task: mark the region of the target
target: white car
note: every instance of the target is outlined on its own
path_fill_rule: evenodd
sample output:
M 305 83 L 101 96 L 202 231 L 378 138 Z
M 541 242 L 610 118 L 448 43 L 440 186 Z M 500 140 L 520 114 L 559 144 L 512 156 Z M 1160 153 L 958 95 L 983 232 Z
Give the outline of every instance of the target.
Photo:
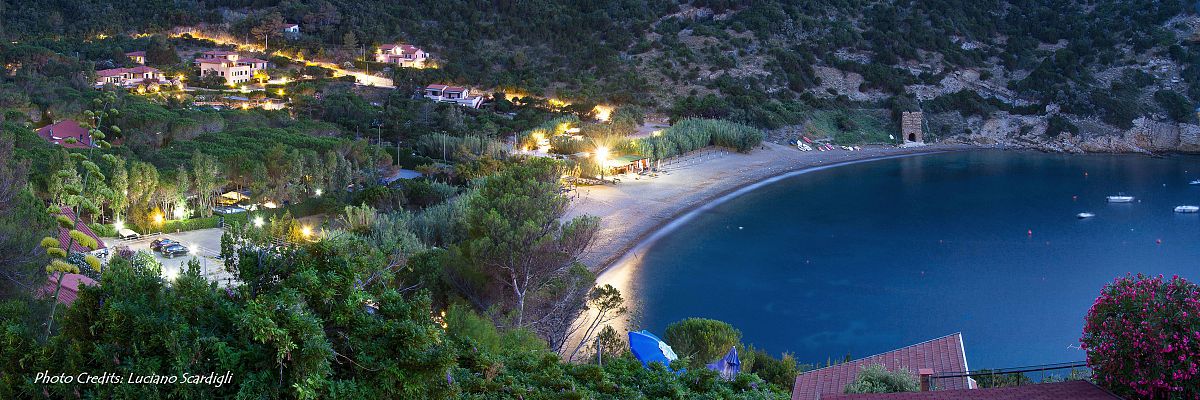
M 117 229 L 118 238 L 125 240 L 132 240 L 137 239 L 141 236 L 136 232 L 127 228 Z

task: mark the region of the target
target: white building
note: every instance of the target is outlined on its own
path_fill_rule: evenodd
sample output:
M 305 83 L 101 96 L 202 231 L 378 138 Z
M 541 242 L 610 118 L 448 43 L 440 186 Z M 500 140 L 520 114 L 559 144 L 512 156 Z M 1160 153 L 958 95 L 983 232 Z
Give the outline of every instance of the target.
M 468 88 L 438 84 L 434 84 L 426 87 L 423 91 L 423 97 L 439 102 L 452 103 L 473 108 L 477 108 L 483 103 L 483 96 L 472 96 Z
M 284 35 L 288 37 L 294 38 L 300 36 L 300 29 L 298 24 L 284 24 L 281 30 Z
M 164 81 L 162 73 L 158 70 L 152 67 L 144 66 L 129 68 L 116 68 L 97 71 L 97 79 L 94 86 L 102 86 L 111 84 L 122 87 L 131 87 L 143 84 L 159 83 Z
M 201 76 L 217 75 L 225 78 L 227 84 L 231 86 L 251 82 L 255 71 L 265 69 L 267 62 L 259 59 L 247 57 L 241 57 L 238 53 L 229 51 L 209 51 L 203 53 L 201 57 L 193 61 L 200 69 Z
M 382 63 L 395 64 L 401 67 L 414 68 L 424 68 L 430 55 L 420 48 L 406 44 L 384 44 L 376 51 L 376 61 Z

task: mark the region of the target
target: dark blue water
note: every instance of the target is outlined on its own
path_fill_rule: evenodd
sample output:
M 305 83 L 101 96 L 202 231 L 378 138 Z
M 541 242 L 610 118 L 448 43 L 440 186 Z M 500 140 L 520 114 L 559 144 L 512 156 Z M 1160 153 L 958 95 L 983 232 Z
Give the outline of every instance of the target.
M 1200 205 L 1200 186 L 1189 186 L 1187 181 L 1200 178 L 1200 158 L 1048 154 L 990 151 L 940 154 L 874 161 L 803 174 L 753 191 L 707 210 L 650 246 L 640 258 L 619 266 L 600 279 L 620 286 L 638 309 L 632 327 L 661 333 L 670 322 L 693 316 L 723 320 L 742 330 L 745 342 L 775 353 L 792 351 L 801 362 L 822 363 L 829 358 L 862 357 L 961 331 L 971 369 L 1009 367 L 1084 360 L 1078 345 L 1085 313 L 1104 284 L 1128 273 L 1175 274 L 1196 280 L 1200 255 L 1200 215 L 1174 214 L 1173 207 L 1183 204 Z M 1107 204 L 1104 196 L 1121 192 L 1138 197 L 1134 204 Z M 1091 220 L 1078 220 L 1075 214 L 1086 211 L 1098 214 Z

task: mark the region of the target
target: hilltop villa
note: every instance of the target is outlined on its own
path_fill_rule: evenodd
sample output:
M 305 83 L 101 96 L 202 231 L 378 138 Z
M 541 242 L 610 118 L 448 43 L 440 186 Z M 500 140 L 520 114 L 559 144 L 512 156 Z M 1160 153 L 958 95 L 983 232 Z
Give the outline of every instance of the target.
M 202 53 L 201 58 L 195 59 L 194 63 L 199 67 L 201 76 L 215 75 L 224 77 L 228 85 L 232 86 L 243 83 L 247 83 L 252 80 L 254 72 L 266 68 L 267 61 L 248 57 L 241 57 L 238 53 L 230 51 L 209 51 Z
M 143 84 L 158 83 L 164 80 L 163 75 L 158 69 L 142 65 L 131 68 L 116 68 L 97 71 L 97 78 L 95 86 L 99 87 L 111 84 L 122 87 L 131 87 Z
M 84 128 L 76 121 L 70 119 L 66 119 L 57 123 L 45 126 L 36 130 L 37 135 L 51 143 L 67 148 L 80 149 L 84 149 L 92 147 L 93 142 L 88 130 Z
M 414 68 L 424 68 L 429 54 L 420 48 L 406 44 L 384 44 L 376 51 L 376 61 L 382 63 L 395 64 L 401 67 Z
M 483 101 L 483 96 L 471 96 L 468 88 L 438 84 L 433 84 L 426 87 L 423 91 L 423 97 L 439 102 L 451 103 L 474 108 L 479 108 Z
M 126 53 L 124 54 L 134 62 L 138 64 L 145 65 L 146 61 L 146 51 L 135 51 Z

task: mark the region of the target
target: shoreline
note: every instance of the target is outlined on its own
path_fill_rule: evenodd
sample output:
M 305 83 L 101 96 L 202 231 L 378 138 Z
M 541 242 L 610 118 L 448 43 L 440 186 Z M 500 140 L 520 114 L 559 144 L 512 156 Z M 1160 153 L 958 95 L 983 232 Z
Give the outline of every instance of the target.
M 702 212 L 755 189 L 802 174 L 851 164 L 928 154 L 989 149 L 981 146 L 936 144 L 909 148 L 885 146 L 864 147 L 861 151 L 801 152 L 790 146 L 765 143 L 761 149 L 745 154 L 719 150 L 682 165 L 674 164 L 663 169 L 683 176 L 681 180 L 687 181 L 674 191 L 683 193 L 666 193 L 657 198 L 644 199 L 638 196 L 657 189 L 652 187 L 656 182 L 642 182 L 648 187 L 627 189 L 626 183 L 598 188 L 594 196 L 591 190 L 572 201 L 567 218 L 585 214 L 598 215 L 594 211 L 608 212 L 601 216 L 601 232 L 579 258 L 598 279 L 607 272 L 643 251 L 660 238 Z M 705 168 L 697 166 L 709 156 L 720 159 Z M 720 161 L 730 161 L 735 165 L 721 165 Z M 641 212 L 630 216 L 632 208 Z

